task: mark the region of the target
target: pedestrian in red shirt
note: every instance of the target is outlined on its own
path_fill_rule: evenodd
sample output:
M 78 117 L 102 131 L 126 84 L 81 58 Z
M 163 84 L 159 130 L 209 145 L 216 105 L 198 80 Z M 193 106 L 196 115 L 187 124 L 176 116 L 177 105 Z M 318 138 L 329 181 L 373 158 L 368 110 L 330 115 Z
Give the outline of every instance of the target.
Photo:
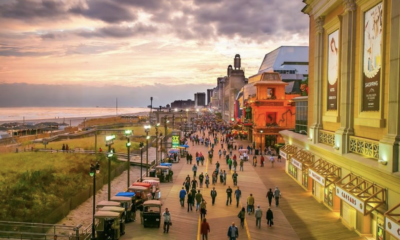
M 203 237 L 202 236 L 202 240 L 208 240 L 208 234 L 210 231 L 210 227 L 207 221 L 206 222 L 206 218 L 204 218 L 202 223 L 201 224 L 201 231 L 200 231 Z
M 261 167 L 265 166 L 264 165 L 264 162 L 265 160 L 262 154 L 261 156 L 261 160 L 260 158 L 261 163 Z

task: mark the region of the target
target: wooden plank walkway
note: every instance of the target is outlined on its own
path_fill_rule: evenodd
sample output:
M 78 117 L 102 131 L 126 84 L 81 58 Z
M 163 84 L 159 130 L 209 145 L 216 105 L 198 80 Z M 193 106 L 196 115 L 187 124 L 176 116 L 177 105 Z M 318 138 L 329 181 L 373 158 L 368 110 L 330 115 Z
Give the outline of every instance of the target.
M 233 221 L 239 228 L 239 239 L 252 239 L 256 240 L 273 239 L 283 240 L 300 239 L 363 239 L 359 237 L 355 233 L 348 230 L 341 224 L 338 216 L 333 213 L 321 204 L 319 204 L 292 179 L 284 171 L 284 162 L 275 164 L 273 169 L 269 166 L 253 168 L 249 162 L 244 163 L 244 172 L 238 171 L 238 185 L 242 192 L 241 205 L 246 207 L 246 200 L 251 192 L 255 198 L 255 206 L 260 205 L 263 211 L 261 229 L 256 228 L 254 215 L 246 215 L 245 229 L 240 227 L 240 221 L 237 217 L 240 207 L 236 209 L 236 200 L 233 195 L 232 205 L 226 206 L 226 189 L 229 185 L 235 191 L 230 173 L 228 174 L 226 187 L 219 182 L 215 186 L 218 194 L 214 207 L 211 203 L 210 191 L 213 185 L 208 189 L 204 186 L 200 190 L 207 203 L 207 219 L 211 228 L 209 239 L 227 239 L 227 229 Z M 187 203 L 183 209 L 179 202 L 179 192 L 188 173 L 192 177 L 192 165 L 186 163 L 186 159 L 182 159 L 179 163 L 173 164 L 174 176 L 174 183 L 161 183 L 163 204 L 162 212 L 168 207 L 171 213 L 173 225 L 168 234 L 163 234 L 162 223 L 160 229 L 144 228 L 140 223 L 139 212 L 137 212 L 137 222 L 126 224 L 126 233 L 120 240 L 135 239 L 164 239 L 197 240 L 202 238 L 198 236 L 199 220 L 199 211 L 187 212 Z M 268 202 L 266 196 L 267 189 L 276 187 L 277 186 L 281 189 L 283 196 L 279 207 L 271 207 L 274 214 L 274 226 L 270 229 L 266 223 L 265 215 L 268 208 Z M 220 143 L 214 151 L 213 165 L 205 162 L 204 166 L 199 165 L 197 176 L 202 172 L 210 174 L 215 168 L 215 164 L 218 159 L 218 152 Z M 197 150 L 207 156 L 207 148 L 203 145 L 194 145 L 188 149 L 194 156 Z M 225 160 L 221 158 L 220 169 L 229 170 Z M 247 142 L 242 144 L 247 147 Z M 237 151 L 233 152 L 238 156 Z

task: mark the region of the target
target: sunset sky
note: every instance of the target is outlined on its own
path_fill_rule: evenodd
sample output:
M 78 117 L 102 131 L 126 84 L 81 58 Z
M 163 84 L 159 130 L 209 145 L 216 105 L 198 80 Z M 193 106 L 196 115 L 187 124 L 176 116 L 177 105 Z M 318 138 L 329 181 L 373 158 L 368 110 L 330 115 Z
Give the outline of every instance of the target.
M 42 89 L 62 91 L 69 88 L 72 94 L 78 89 L 96 89 L 98 96 L 92 96 L 101 100 L 101 92 L 112 89 L 110 96 L 122 94 L 120 89 L 130 89 L 125 97 L 135 95 L 133 102 L 125 105 L 144 106 L 139 97 L 153 96 L 161 102 L 168 103 L 175 99 L 193 98 L 195 92 L 202 92 L 216 85 L 216 78 L 225 75 L 227 66 L 233 63 L 234 54 L 240 54 L 246 77 L 256 74 L 265 54 L 282 45 L 308 45 L 308 16 L 301 13 L 304 3 L 300 0 L 57 0 L 0 0 L 0 92 L 7 92 L 8 101 L 4 104 L 5 96 L 0 97 L 1 106 L 21 106 L 27 103 L 35 105 L 37 101 L 24 94 L 22 101 L 15 96 L 22 86 L 28 93 L 31 88 L 33 94 L 40 94 Z

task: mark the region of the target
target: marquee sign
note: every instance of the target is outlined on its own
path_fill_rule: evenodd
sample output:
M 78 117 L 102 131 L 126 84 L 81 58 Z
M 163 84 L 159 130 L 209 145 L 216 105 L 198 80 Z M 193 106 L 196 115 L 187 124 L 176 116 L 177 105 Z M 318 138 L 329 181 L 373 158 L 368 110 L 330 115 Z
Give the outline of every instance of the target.
M 320 175 L 311 169 L 309 169 L 309 176 L 317 182 L 321 184 L 323 186 L 325 186 L 325 178 Z
M 392 235 L 398 238 L 399 240 L 400 238 L 400 225 L 394 221 L 393 221 L 390 219 L 386 217 L 386 231 L 390 233 Z
M 364 214 L 364 202 L 360 201 L 359 199 L 355 197 L 351 194 L 347 192 L 340 188 L 341 187 L 336 186 L 336 195 L 344 201 L 353 207 L 360 212 Z
M 287 154 L 281 150 L 280 152 L 280 156 L 286 159 L 287 158 Z
M 297 168 L 301 170 L 302 170 L 302 163 L 297 160 L 293 158 L 291 160 L 292 165 L 293 165 Z

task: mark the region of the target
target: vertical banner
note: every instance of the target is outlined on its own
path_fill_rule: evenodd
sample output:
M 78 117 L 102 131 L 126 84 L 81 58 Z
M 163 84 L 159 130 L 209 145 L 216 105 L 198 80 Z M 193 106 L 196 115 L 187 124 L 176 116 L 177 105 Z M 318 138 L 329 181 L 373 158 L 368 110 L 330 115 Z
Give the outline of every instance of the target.
M 362 111 L 379 111 L 380 107 L 380 88 L 381 84 L 382 44 L 383 18 L 382 20 L 383 8 L 382 2 L 380 3 L 364 13 L 364 37 L 363 60 L 363 88 L 362 86 L 363 94 L 363 100 Z
M 338 92 L 338 74 L 339 70 L 338 66 L 339 62 L 339 30 L 337 30 L 329 35 L 328 38 L 328 44 L 329 48 L 328 55 L 328 93 L 327 110 L 337 110 L 337 104 L 338 98 L 337 100 Z
M 180 138 L 179 133 L 175 132 L 173 132 L 172 135 L 172 148 L 178 148 L 180 145 Z

